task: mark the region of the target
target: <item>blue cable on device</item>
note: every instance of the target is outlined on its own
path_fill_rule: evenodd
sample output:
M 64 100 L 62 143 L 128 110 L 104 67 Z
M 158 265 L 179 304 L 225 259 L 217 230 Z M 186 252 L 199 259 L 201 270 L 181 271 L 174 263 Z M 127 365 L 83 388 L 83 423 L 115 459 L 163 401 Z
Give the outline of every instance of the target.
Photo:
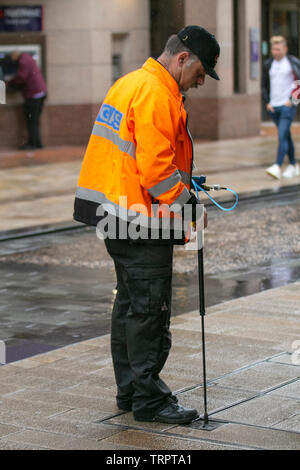
M 205 193 L 208 197 L 216 206 L 222 210 L 227 212 L 231 211 L 235 209 L 238 203 L 239 199 L 238 195 L 234 190 L 224 187 L 219 186 L 221 185 L 206 185 L 206 177 L 204 176 L 196 176 L 191 179 L 192 183 L 197 195 L 198 201 L 199 199 L 199 195 L 198 191 L 200 190 Z M 215 190 L 217 191 L 221 190 L 225 190 L 230 192 L 234 194 L 236 200 L 233 206 L 229 208 L 226 208 L 222 206 L 217 202 L 206 192 L 211 190 Z

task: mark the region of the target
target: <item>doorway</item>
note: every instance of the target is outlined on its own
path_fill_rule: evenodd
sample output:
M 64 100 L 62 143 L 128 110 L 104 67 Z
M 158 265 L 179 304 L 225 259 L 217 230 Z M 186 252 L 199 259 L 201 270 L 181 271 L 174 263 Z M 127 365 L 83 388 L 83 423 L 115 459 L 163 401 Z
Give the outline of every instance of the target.
M 288 42 L 289 54 L 300 57 L 300 0 L 262 0 L 262 61 L 264 62 L 270 55 L 270 45 L 269 41 L 272 35 L 280 35 L 285 36 Z M 262 120 L 265 121 L 270 120 L 264 104 L 262 102 Z M 300 110 L 298 109 L 296 118 L 295 120 L 300 121 Z

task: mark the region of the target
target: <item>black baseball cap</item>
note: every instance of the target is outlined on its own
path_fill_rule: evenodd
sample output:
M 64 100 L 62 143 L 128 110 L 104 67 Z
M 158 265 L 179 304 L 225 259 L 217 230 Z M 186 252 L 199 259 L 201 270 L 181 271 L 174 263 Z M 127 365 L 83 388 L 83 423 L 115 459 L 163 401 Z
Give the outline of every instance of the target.
M 221 80 L 217 74 L 214 69 L 220 54 L 220 47 L 214 35 L 210 33 L 205 29 L 199 26 L 193 25 L 189 25 L 182 29 L 177 35 L 184 45 L 186 45 L 201 61 L 208 75 L 217 80 Z

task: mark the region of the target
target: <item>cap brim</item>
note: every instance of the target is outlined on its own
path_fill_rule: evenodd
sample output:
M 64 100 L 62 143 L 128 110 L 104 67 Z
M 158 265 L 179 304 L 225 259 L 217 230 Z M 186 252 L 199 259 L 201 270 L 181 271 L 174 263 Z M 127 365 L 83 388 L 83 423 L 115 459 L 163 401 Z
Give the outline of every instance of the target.
M 204 67 L 207 74 L 216 80 L 220 80 L 220 79 L 215 70 L 202 61 L 202 63 Z

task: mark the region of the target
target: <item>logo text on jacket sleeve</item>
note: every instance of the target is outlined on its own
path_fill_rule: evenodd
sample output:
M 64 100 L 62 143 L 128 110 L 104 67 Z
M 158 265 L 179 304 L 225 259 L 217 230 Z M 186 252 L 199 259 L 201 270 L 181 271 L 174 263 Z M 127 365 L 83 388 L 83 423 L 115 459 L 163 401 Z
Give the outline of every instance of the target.
M 120 126 L 123 115 L 123 113 L 122 113 L 115 108 L 107 104 L 103 104 L 100 109 L 99 113 L 97 117 L 96 122 L 104 123 L 108 125 L 110 127 L 117 131 L 119 131 Z

